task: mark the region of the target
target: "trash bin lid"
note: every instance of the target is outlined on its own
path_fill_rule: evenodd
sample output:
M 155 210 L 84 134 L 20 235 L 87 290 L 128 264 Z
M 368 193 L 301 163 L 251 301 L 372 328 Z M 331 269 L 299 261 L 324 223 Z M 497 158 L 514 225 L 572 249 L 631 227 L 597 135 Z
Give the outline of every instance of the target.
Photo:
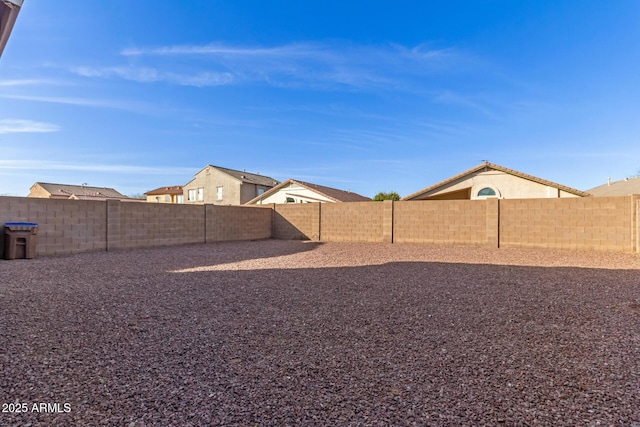
M 9 229 L 9 230 L 16 231 L 22 231 L 31 230 L 36 227 L 38 227 L 38 223 L 28 222 L 5 222 L 3 226 Z

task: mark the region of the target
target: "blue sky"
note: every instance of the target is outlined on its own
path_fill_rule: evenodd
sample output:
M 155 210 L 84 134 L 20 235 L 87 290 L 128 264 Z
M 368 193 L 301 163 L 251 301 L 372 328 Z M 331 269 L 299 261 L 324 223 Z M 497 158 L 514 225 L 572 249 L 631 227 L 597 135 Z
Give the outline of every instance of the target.
M 370 197 L 383 190 L 406 195 L 470 168 L 484 160 L 583 190 L 640 173 L 640 2 L 633 0 L 607 1 L 380 1 L 146 0 L 26 0 L 0 62 L 0 194 L 25 196 L 35 181 L 112 187 L 127 195 L 138 194 L 161 186 L 186 184 L 204 165 L 211 164 L 267 175 L 280 180 L 292 178 L 357 192 Z

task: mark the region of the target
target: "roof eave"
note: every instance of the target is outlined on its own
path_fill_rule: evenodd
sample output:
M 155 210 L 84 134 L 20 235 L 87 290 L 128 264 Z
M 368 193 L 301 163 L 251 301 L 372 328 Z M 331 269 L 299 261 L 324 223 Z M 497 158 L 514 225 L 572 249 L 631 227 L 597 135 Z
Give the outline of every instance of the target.
M 287 179 L 258 196 L 253 199 L 252 199 L 245 203 L 245 205 L 255 204 L 259 201 L 265 198 L 270 196 L 275 193 L 286 185 L 292 182 L 296 182 L 291 179 Z
M 8 41 L 22 4 L 22 0 L 12 0 L 6 1 L 0 3 L 0 23 L 4 20 L 4 26 L 0 27 L 0 56 L 1 56 Z
M 291 181 L 296 183 L 302 187 L 310 191 L 312 191 L 335 202 L 343 202 L 315 188 L 310 187 L 310 186 L 303 182 L 293 180 Z
M 588 197 L 592 196 L 588 193 L 559 184 L 517 171 L 498 165 L 486 162 L 462 172 L 454 176 L 399 199 L 403 201 L 416 199 L 415 198 L 457 180 L 479 171 L 483 169 L 488 170 L 490 169 L 499 171 L 540 184 L 550 186 L 562 191 L 582 197 Z

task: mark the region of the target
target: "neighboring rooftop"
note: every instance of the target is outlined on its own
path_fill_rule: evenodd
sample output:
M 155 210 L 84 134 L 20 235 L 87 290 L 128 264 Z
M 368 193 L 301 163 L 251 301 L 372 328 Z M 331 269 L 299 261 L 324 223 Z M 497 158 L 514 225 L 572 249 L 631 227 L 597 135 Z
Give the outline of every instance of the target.
M 170 186 L 160 187 L 158 188 L 145 193 L 144 194 L 148 196 L 163 195 L 179 195 L 183 194 L 183 187 L 179 185 L 177 186 Z
M 367 197 L 361 195 L 350 191 L 351 190 L 342 190 L 302 181 L 291 180 L 302 186 L 320 193 L 329 198 L 337 202 L 354 202 L 371 201 L 371 199 Z
M 640 194 L 640 176 L 636 176 L 613 182 L 608 181 L 607 183 L 593 188 L 586 191 L 595 197 L 620 196 L 625 196 L 635 194 Z
M 558 189 L 570 194 L 581 197 L 587 197 L 591 194 L 573 188 L 511 169 L 495 164 L 488 162 L 484 162 L 476 166 L 463 172 L 406 196 L 400 200 L 410 200 L 415 199 L 423 194 L 432 192 L 437 189 L 444 187 L 448 184 L 461 179 L 478 172 L 494 170 L 498 171 L 540 184 Z
M 45 198 L 73 199 L 86 200 L 128 199 L 129 198 L 112 188 L 102 187 L 96 187 L 85 185 L 73 185 L 50 183 L 36 182 L 30 189 L 28 197 Z
M 311 183 L 292 179 L 287 179 L 287 180 L 272 188 L 261 195 L 246 203 L 247 204 L 253 204 L 262 199 L 266 198 L 284 188 L 292 184 L 295 184 L 303 188 L 310 190 L 323 196 L 335 202 L 354 202 L 371 201 L 371 199 L 353 192 L 333 188 Z M 319 199 L 316 201 L 324 201 Z M 304 198 L 309 198 L 308 196 Z
M 280 182 L 270 177 L 261 175 L 256 173 L 251 173 L 244 171 L 240 171 L 222 167 L 210 165 L 213 167 L 238 179 L 244 182 L 249 183 L 260 185 L 268 186 L 272 186 L 276 185 Z
M 198 174 L 207 168 L 214 168 L 235 178 L 243 182 L 253 184 L 265 186 L 272 187 L 280 183 L 276 180 L 270 177 L 261 175 L 257 173 L 253 173 L 226 168 L 209 164 L 199 171 Z

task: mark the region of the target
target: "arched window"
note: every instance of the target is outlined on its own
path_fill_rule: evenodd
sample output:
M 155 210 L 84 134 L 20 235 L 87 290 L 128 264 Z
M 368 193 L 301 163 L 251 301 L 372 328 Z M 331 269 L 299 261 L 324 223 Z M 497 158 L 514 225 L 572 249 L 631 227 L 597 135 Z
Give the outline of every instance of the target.
M 479 197 L 483 197 L 496 196 L 496 191 L 493 189 L 489 187 L 485 187 L 478 191 L 477 196 Z

